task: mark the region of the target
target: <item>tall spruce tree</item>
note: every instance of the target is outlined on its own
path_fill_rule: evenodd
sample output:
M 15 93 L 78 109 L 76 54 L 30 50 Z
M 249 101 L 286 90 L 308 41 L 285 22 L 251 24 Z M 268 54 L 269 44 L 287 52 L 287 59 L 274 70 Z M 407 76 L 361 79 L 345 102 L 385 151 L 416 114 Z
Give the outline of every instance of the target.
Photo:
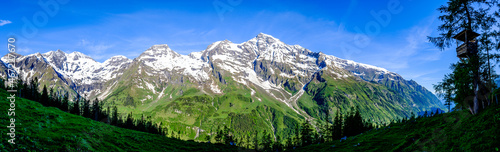
M 114 106 L 113 111 L 111 122 L 112 125 L 118 125 L 118 120 L 119 122 L 118 117 L 118 111 L 117 106 Z
M 64 96 L 63 96 L 61 104 L 61 108 L 60 109 L 67 112 L 69 111 L 69 96 L 68 92 L 65 92 Z
M 82 116 L 87 118 L 91 118 L 92 120 L 91 114 L 90 105 L 89 101 L 87 101 L 84 99 L 83 98 L 81 102 L 83 103 L 82 112 Z
M 102 113 L 102 108 L 100 103 L 98 99 L 97 98 L 93 101 L 92 106 L 91 115 L 91 119 L 93 119 L 97 121 L 99 121 L 100 120 L 102 116 L 101 111 Z
M 344 123 L 343 124 L 343 119 L 342 114 L 340 108 L 337 111 L 337 112 L 335 120 L 333 127 L 332 138 L 334 140 L 339 139 L 341 138 L 343 134 L 342 132 L 342 128 Z
M 58 104 L 59 104 L 58 102 L 58 98 L 56 92 L 55 92 L 53 87 L 51 87 L 49 93 L 50 93 L 49 102 L 49 106 L 58 107 L 59 107 Z
M 45 106 L 49 106 L 50 101 L 49 100 L 49 94 L 45 85 L 44 86 L 42 90 L 42 94 L 41 99 L 40 98 L 42 104 Z
M 77 95 L 74 102 L 73 101 L 73 106 L 72 106 L 70 114 L 71 113 L 77 115 L 81 115 L 80 110 L 80 102 L 81 98 L 77 93 Z

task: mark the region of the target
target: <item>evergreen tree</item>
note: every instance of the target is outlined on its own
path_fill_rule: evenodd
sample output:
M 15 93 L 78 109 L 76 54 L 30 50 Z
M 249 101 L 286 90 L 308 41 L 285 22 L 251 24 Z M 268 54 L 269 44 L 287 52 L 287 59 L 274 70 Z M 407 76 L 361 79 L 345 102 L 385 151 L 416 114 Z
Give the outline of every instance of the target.
M 134 121 L 133 116 L 131 111 L 127 116 L 126 119 L 125 124 L 124 124 L 126 128 L 130 129 L 134 129 L 135 128 L 134 123 Z
M 283 151 L 284 148 L 283 143 L 283 138 L 281 136 L 277 135 L 276 136 L 276 142 L 273 142 L 273 146 L 271 147 L 273 147 L 272 151 L 276 151 L 280 152 Z
M 50 91 L 49 95 L 50 93 L 49 102 L 49 106 L 58 107 L 59 107 L 58 98 L 53 88 L 54 87 L 51 87 L 49 93 Z
M 317 143 L 321 143 L 320 134 L 317 130 L 313 128 L 312 136 L 312 140 L 311 144 Z
M 254 141 L 253 139 L 254 148 L 255 150 L 259 150 L 259 144 L 258 135 L 258 131 L 255 131 L 254 134 L 254 139 L 253 137 Z
M 342 128 L 344 123 L 343 124 L 343 119 L 340 109 L 340 107 L 337 111 L 336 117 L 335 120 L 333 127 L 332 138 L 333 136 L 332 140 L 340 139 L 341 138 L 343 134 L 342 132 Z
M 101 119 L 102 115 L 101 112 L 102 114 L 102 108 L 100 103 L 98 99 L 96 98 L 93 103 L 92 105 L 91 116 L 90 118 L 95 120 L 98 121 Z
M 436 91 L 439 96 L 445 98 L 445 101 L 450 100 L 456 103 L 456 109 L 468 109 L 472 114 L 476 114 L 485 107 L 482 105 L 488 105 L 490 100 L 483 98 L 484 96 L 488 97 L 490 90 L 489 88 L 494 85 L 490 80 L 497 75 L 492 72 L 493 76 L 489 76 L 491 67 L 487 64 L 490 58 L 489 52 L 493 47 L 498 45 L 498 37 L 492 41 L 494 35 L 499 36 L 498 31 L 492 31 L 491 28 L 496 26 L 498 29 L 498 25 L 492 9 L 496 8 L 492 5 L 498 3 L 494 0 L 451 0 L 446 4 L 437 9 L 444 14 L 438 17 L 443 23 L 437 28 L 441 33 L 436 37 L 428 37 L 429 41 L 442 50 L 450 47 L 455 43 L 454 36 L 460 32 L 466 30 L 474 31 L 482 35 L 477 40 L 478 50 L 478 54 L 469 54 L 467 60 L 463 62 L 459 61 L 458 63 L 452 64 L 451 68 L 453 72 L 444 76 L 443 81 L 434 86 Z M 498 54 L 493 54 L 493 57 L 498 58 Z
M 302 128 L 301 133 L 301 138 L 302 144 L 300 145 L 304 146 L 312 144 L 312 138 L 313 140 L 312 134 L 313 136 L 312 131 L 309 120 L 305 119 L 307 120 L 302 124 L 301 130 Z
M 106 124 L 107 122 L 109 124 L 112 119 L 110 116 L 111 116 L 110 106 L 107 106 L 106 116 L 107 120 Z
M 25 94 L 24 92 L 22 97 L 28 99 L 32 100 L 31 94 L 31 90 L 27 83 L 23 83 L 25 84 L 22 84 L 22 90 L 25 90 Z
M 215 137 L 214 138 L 217 144 L 218 143 L 222 143 L 223 141 L 224 135 L 223 130 L 218 127 L 217 128 L 217 133 Z
M 82 101 L 83 103 L 82 112 L 82 116 L 87 118 L 91 118 L 92 120 L 92 117 L 90 109 L 90 104 L 88 100 L 87 102 L 84 98 Z
M 60 109 L 66 112 L 70 111 L 69 110 L 69 97 L 68 92 L 65 92 L 65 94 L 62 99 L 61 107 Z
M 226 126 L 222 127 L 224 128 L 223 133 L 224 134 L 224 138 L 223 139 L 225 144 L 231 144 L 231 142 L 234 142 L 233 136 L 231 134 L 230 129 Z
M 262 148 L 265 151 L 272 151 L 271 148 L 272 143 L 270 134 L 265 130 L 264 129 L 261 142 Z
M 354 109 L 354 107 L 353 106 L 354 112 L 352 118 L 352 123 L 351 125 L 353 129 L 352 132 L 351 136 L 354 136 L 359 134 L 365 131 L 363 119 L 358 108 Z
M 77 93 L 77 97 L 76 97 L 74 102 L 70 113 L 77 115 L 81 115 L 80 110 L 80 99 L 81 99 L 79 95 Z
M 17 79 L 16 78 L 17 91 L 18 89 L 17 94 L 18 92 L 17 96 L 20 97 L 25 97 L 25 92 L 27 92 L 26 89 L 27 84 L 23 82 L 24 81 L 20 78 L 23 78 L 22 73 L 19 73 Z
M 300 126 L 297 124 L 296 123 L 295 130 L 295 135 L 293 141 L 293 145 L 296 146 L 301 146 L 302 141 L 301 138 L 300 134 L 301 136 Z
M 118 110 L 116 106 L 114 106 L 113 111 L 111 122 L 112 125 L 118 126 Z
M 31 80 L 29 88 L 30 92 L 30 98 L 28 99 L 35 101 L 40 101 L 40 95 L 38 91 L 38 79 L 36 76 L 35 78 Z
M 249 142 L 248 132 L 245 132 L 241 137 L 241 141 L 240 139 L 241 143 L 240 142 L 239 146 L 249 149 L 249 145 L 250 141 Z
M 333 122 L 330 117 L 330 111 L 328 110 L 326 117 L 326 124 L 321 128 L 323 128 L 322 133 L 323 140 L 321 142 L 331 141 L 329 140 L 332 139 L 333 125 L 330 124 L 333 123 Z
M 0 78 L 0 88 L 4 90 L 6 90 L 5 86 L 5 82 L 3 78 L 1 76 Z M 8 76 L 7 75 L 7 77 L 8 77 Z
M 46 87 L 45 84 L 42 90 L 42 94 L 41 99 L 40 98 L 42 104 L 45 106 L 49 106 L 49 95 Z

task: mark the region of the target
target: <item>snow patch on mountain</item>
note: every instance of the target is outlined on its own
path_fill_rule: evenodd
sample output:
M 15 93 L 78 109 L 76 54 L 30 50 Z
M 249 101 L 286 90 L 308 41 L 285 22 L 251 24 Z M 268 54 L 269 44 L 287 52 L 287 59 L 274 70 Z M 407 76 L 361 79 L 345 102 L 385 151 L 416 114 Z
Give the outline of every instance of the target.
M 209 77 L 208 73 L 202 69 L 209 67 L 206 63 L 202 61 L 200 53 L 193 53 L 189 55 L 182 55 L 177 53 L 173 51 L 165 44 L 162 45 L 155 45 L 147 50 L 138 57 L 136 60 L 143 61 L 145 65 L 151 68 L 155 71 L 179 71 L 183 74 L 191 76 L 199 81 L 203 81 L 208 79 Z
M 147 82 L 144 82 L 147 88 L 153 92 L 155 95 L 156 93 L 155 87 L 151 84 Z

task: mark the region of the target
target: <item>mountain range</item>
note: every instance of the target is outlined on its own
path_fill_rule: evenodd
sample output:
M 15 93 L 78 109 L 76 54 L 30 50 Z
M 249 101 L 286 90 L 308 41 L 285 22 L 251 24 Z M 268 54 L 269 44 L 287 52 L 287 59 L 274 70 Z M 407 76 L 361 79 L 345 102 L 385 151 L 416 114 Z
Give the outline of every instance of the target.
M 354 106 L 360 111 L 363 118 L 379 124 L 386 123 L 412 114 L 437 108 L 446 109 L 434 94 L 412 80 L 407 80 L 398 74 L 382 68 L 311 51 L 298 45 L 289 45 L 269 35 L 261 33 L 246 42 L 236 44 L 227 40 L 212 43 L 204 51 L 182 55 L 172 50 L 165 44 L 152 46 L 133 60 L 123 56 L 115 56 L 101 63 L 80 52 L 66 53 L 60 50 L 26 55 L 11 53 L 16 58 L 15 62 L 7 62 L 7 55 L 1 59 L 0 75 L 5 78 L 8 64 L 12 64 L 14 69 L 24 81 L 29 81 L 37 76 L 40 87 L 46 86 L 61 94 L 68 92 L 73 98 L 77 94 L 92 100 L 97 98 L 107 106 L 117 106 L 121 114 L 133 113 L 137 118 L 142 115 L 151 116 L 155 122 L 161 122 L 174 134 L 180 135 L 186 139 L 202 139 L 212 134 L 218 127 L 229 126 L 235 134 L 244 135 L 251 131 L 267 130 L 276 135 L 285 136 L 294 131 L 294 127 L 307 119 L 314 124 L 322 124 L 333 119 L 326 114 L 333 115 L 339 110 L 344 114 Z

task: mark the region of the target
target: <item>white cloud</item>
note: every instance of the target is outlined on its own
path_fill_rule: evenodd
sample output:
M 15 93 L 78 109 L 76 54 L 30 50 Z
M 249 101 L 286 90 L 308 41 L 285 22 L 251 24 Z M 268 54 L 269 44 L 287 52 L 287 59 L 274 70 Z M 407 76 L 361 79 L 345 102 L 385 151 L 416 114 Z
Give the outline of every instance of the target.
M 85 39 L 81 39 L 77 44 L 80 50 L 84 51 L 88 55 L 92 57 L 93 59 L 98 60 L 106 59 L 112 56 L 108 53 L 108 49 L 112 48 L 116 45 L 109 44 L 99 43 L 92 41 L 87 40 Z
M 114 45 L 105 44 L 101 43 L 91 42 L 87 40 L 83 39 L 81 41 L 77 43 L 77 46 L 81 47 L 83 50 L 88 51 L 94 53 L 101 53 L 113 47 Z
M 428 43 L 427 36 L 433 32 L 433 29 L 436 25 L 434 17 L 432 16 L 424 20 L 419 24 L 407 30 L 402 31 L 401 35 L 393 35 L 389 40 L 381 38 L 381 39 L 372 38 L 373 42 L 369 46 L 362 49 L 364 56 L 358 56 L 356 60 L 363 61 L 369 64 L 386 68 L 391 71 L 398 72 L 404 70 L 412 69 L 419 66 L 416 65 L 431 61 L 438 61 L 441 57 L 441 51 L 437 50 L 433 50 L 433 44 Z
M 27 54 L 31 52 L 33 52 L 33 50 L 29 48 L 18 48 L 17 47 L 16 52 L 22 54 Z
M 7 20 L 0 20 L 0 26 L 1 26 L 12 23 L 11 21 Z

